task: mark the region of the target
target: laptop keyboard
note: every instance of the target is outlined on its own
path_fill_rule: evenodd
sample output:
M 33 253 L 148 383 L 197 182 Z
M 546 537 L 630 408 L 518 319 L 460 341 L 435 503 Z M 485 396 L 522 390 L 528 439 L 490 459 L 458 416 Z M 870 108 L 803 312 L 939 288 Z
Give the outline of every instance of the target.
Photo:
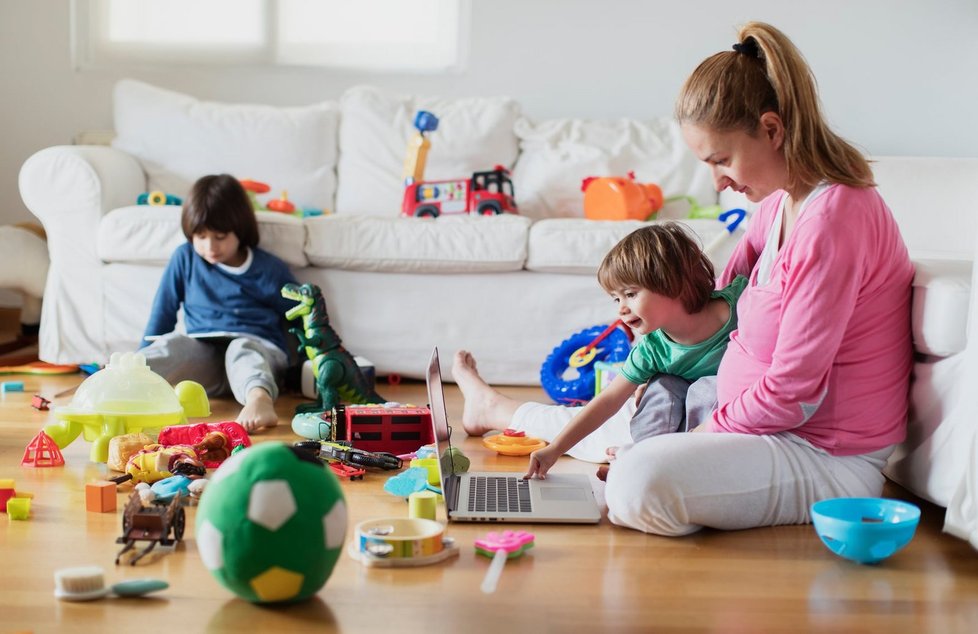
M 483 512 L 532 512 L 529 488 L 529 482 L 525 479 L 509 476 L 472 476 L 470 480 L 468 502 L 468 511 Z

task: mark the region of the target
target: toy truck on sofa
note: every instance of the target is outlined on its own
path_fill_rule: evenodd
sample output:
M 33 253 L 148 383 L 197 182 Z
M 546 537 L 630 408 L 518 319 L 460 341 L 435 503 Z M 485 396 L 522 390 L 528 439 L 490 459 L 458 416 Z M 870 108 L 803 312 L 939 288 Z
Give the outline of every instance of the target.
M 481 215 L 497 215 L 503 213 L 517 213 L 518 209 L 514 197 L 513 186 L 507 168 L 497 164 L 492 170 L 476 172 L 468 179 L 411 182 L 405 186 L 402 204 L 402 216 L 437 217 L 443 214 L 458 213 L 477 213 Z

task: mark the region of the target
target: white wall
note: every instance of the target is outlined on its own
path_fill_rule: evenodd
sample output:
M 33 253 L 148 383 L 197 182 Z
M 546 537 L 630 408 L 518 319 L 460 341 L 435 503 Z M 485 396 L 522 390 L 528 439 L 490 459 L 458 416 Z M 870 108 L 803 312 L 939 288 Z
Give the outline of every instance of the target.
M 461 73 L 432 75 L 362 74 L 311 69 L 187 68 L 72 71 L 69 42 L 69 0 L 0 0 L 0 209 L 0 224 L 32 219 L 21 202 L 16 185 L 20 164 L 35 151 L 50 145 L 69 143 L 78 131 L 112 128 L 110 92 L 115 80 L 129 76 L 208 99 L 293 105 L 337 97 L 351 85 L 370 83 L 401 92 L 452 96 L 506 94 L 517 98 L 530 118 L 573 117 L 599 118 L 642 117 L 671 113 L 673 99 L 686 75 L 703 58 L 735 42 L 735 26 L 752 18 L 771 22 L 786 32 L 804 52 L 818 79 L 826 112 L 838 131 L 873 154 L 952 156 L 978 156 L 978 0 L 833 0 L 799 3 L 788 0 L 674 0 L 670 2 L 629 0 L 471 0 L 471 34 L 467 63 Z

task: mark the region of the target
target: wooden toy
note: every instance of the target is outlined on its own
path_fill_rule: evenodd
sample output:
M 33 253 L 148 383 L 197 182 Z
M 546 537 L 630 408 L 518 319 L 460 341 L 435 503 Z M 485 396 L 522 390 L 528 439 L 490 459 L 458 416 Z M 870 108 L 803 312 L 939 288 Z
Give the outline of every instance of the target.
M 85 487 L 86 507 L 86 511 L 91 512 L 101 513 L 108 512 L 114 512 L 117 507 L 116 483 L 107 481 L 94 482 L 86 483 Z

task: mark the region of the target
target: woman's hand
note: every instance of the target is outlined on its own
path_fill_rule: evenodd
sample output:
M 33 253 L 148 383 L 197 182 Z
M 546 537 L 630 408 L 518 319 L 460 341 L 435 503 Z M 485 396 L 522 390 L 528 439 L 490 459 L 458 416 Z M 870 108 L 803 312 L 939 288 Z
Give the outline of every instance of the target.
M 528 469 L 523 479 L 529 479 L 535 476 L 541 479 L 545 479 L 547 473 L 561 455 L 551 445 L 531 453 Z

